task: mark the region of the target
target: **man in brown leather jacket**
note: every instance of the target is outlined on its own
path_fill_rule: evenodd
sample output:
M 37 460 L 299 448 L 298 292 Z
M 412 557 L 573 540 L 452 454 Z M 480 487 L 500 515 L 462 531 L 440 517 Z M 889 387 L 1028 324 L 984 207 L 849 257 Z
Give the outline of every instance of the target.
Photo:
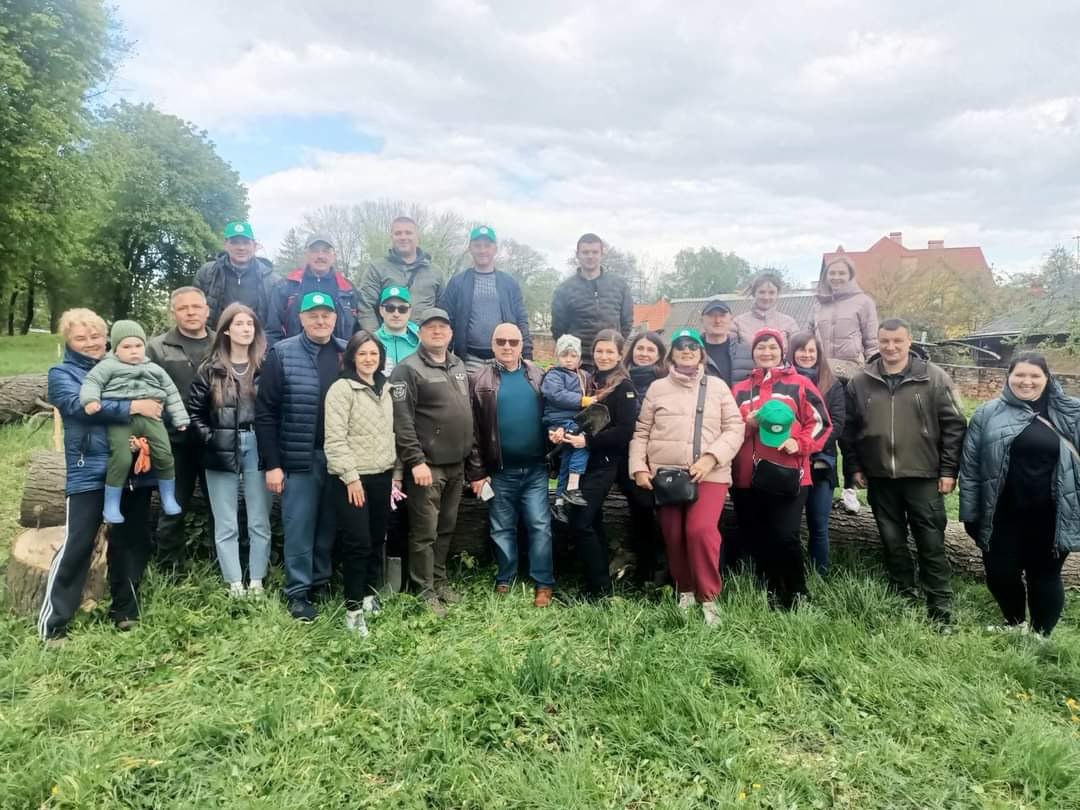
M 496 592 L 502 594 L 509 592 L 510 583 L 517 573 L 517 531 L 519 516 L 523 518 L 528 534 L 530 575 L 535 583 L 534 606 L 545 607 L 550 603 L 554 581 L 545 438 L 541 421 L 542 401 L 540 393 L 541 368 L 522 358 L 523 336 L 516 324 L 504 323 L 495 328 L 492 339 L 493 359 L 469 376 L 469 384 L 477 440 L 467 462 L 466 474 L 476 495 L 483 497 L 487 486 L 493 493 L 488 502 L 490 526 L 497 561 Z

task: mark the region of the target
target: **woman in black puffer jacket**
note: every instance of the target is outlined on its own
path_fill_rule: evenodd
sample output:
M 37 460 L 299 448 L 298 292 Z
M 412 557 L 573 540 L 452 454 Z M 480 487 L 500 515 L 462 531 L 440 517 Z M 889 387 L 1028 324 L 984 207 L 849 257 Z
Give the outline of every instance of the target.
M 258 449 L 254 430 L 256 385 L 259 368 L 266 350 L 265 333 L 253 310 L 243 304 L 235 303 L 225 309 L 219 321 L 213 346 L 192 384 L 189 402 L 192 428 L 202 443 L 206 482 L 214 518 L 215 544 L 222 573 L 232 596 L 245 596 L 239 547 L 238 497 L 243 484 L 249 540 L 249 585 L 246 592 L 253 596 L 261 596 L 269 558 L 271 497 L 259 468 Z

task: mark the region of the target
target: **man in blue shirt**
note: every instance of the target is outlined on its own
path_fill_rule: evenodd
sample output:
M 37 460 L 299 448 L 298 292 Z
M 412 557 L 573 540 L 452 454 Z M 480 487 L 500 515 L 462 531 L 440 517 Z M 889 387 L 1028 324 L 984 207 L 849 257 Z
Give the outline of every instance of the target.
M 491 341 L 494 359 L 470 375 L 469 384 L 477 440 L 466 464 L 466 475 L 475 494 L 481 497 L 487 485 L 494 493 L 489 502 L 490 527 L 497 561 L 496 593 L 505 594 L 517 572 L 517 528 L 520 514 L 528 532 L 530 574 L 535 583 L 534 606 L 544 608 L 550 604 L 554 582 L 545 436 L 541 420 L 542 404 L 540 389 L 542 369 L 522 357 L 523 335 L 514 323 L 502 323 L 495 328 Z

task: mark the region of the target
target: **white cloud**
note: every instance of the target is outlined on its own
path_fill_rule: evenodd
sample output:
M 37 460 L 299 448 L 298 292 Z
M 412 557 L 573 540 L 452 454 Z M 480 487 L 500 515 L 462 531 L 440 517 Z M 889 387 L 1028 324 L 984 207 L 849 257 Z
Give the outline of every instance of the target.
M 760 263 L 786 264 L 799 275 L 815 275 L 820 253 L 842 242 L 850 248 L 866 247 L 889 230 L 983 247 L 992 262 L 1012 267 L 1033 261 L 1080 228 L 1080 99 L 1074 94 L 1080 59 L 1071 34 L 1080 24 L 1080 7 L 993 9 L 970 0 L 948 5 L 816 0 L 796 6 L 775 0 L 754 5 L 694 0 L 682 3 L 553 0 L 543 5 L 475 0 L 418 0 L 412 4 L 230 0 L 192 0 L 182 7 L 162 0 L 121 0 L 120 15 L 139 48 L 117 82 L 124 93 L 194 121 L 211 132 L 243 137 L 270 116 L 337 114 L 386 144 L 378 155 L 307 151 L 294 168 L 250 179 L 253 216 L 270 245 L 318 204 L 400 197 L 488 219 L 502 233 L 541 248 L 558 267 L 583 230 L 595 230 L 622 247 L 665 260 L 685 245 L 714 244 Z M 300 118 L 292 146 L 305 144 Z

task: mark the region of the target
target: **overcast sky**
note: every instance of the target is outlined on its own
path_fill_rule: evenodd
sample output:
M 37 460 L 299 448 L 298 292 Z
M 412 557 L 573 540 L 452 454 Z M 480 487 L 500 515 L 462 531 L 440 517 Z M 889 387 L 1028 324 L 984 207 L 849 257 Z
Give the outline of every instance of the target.
M 828 0 L 793 2 L 607 2 L 485 3 L 468 0 L 397 2 L 238 0 L 118 0 L 118 12 L 134 49 L 113 85 L 118 95 L 148 101 L 205 129 L 250 188 L 252 224 L 271 256 L 287 228 L 319 205 L 391 197 L 452 209 L 545 252 L 559 268 L 581 232 L 592 231 L 648 260 L 668 263 L 680 247 L 711 244 L 760 264 L 786 266 L 799 278 L 815 277 L 823 250 L 864 249 L 891 230 L 903 231 L 905 244 L 980 245 L 999 271 L 1017 271 L 1037 265 L 1044 253 L 1080 232 L 1080 2 L 891 2 Z

